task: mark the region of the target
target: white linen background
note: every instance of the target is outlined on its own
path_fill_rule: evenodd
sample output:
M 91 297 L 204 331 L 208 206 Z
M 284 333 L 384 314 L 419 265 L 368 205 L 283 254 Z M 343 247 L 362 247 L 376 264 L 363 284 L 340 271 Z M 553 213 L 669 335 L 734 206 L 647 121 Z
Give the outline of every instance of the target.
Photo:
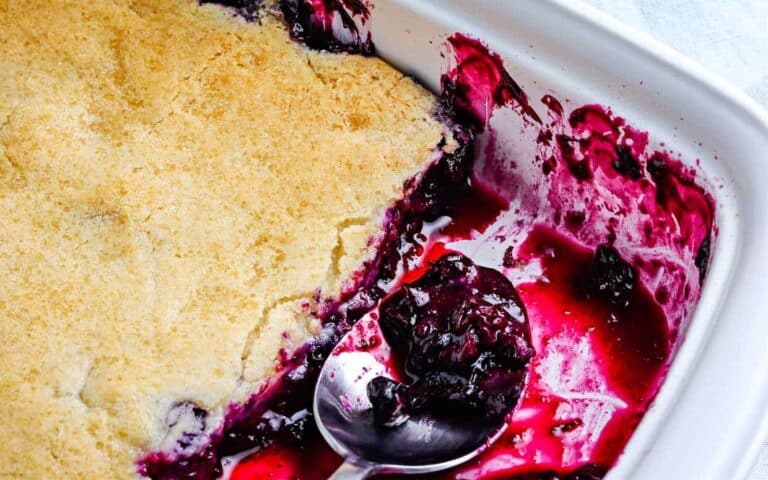
M 589 4 L 683 53 L 753 97 L 763 106 L 768 108 L 768 0 L 584 0 Z M 768 438 L 762 449 L 748 480 L 768 480 Z

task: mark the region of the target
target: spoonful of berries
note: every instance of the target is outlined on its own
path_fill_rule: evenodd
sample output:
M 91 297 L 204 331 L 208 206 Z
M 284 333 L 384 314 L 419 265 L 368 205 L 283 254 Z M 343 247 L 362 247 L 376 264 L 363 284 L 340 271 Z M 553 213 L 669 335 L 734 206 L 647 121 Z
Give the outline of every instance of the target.
M 331 478 L 338 480 L 366 479 L 377 474 L 415 474 L 435 472 L 459 465 L 475 457 L 499 437 L 506 428 L 506 417 L 515 407 L 526 383 L 529 359 L 534 355 L 525 310 L 512 284 L 499 271 L 475 265 L 470 259 L 458 254 L 447 254 L 433 263 L 421 278 L 394 289 L 375 310 L 358 321 L 335 348 L 321 370 L 314 396 L 313 407 L 319 430 L 327 442 L 346 461 Z

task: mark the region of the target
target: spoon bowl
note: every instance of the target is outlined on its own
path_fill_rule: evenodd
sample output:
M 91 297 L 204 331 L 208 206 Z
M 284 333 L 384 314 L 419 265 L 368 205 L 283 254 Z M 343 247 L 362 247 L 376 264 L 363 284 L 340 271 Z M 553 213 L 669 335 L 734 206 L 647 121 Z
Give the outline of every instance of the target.
M 313 407 L 319 431 L 327 442 L 346 461 L 331 479 L 363 479 L 375 474 L 422 474 L 448 469 L 464 463 L 478 455 L 499 437 L 506 428 L 506 421 L 491 422 L 458 414 L 451 416 L 432 416 L 428 412 L 407 417 L 395 427 L 381 427 L 374 423 L 371 403 L 367 394 L 367 384 L 375 377 L 382 376 L 393 378 L 391 351 L 374 318 L 366 315 L 342 339 L 329 357 L 320 373 L 314 396 Z

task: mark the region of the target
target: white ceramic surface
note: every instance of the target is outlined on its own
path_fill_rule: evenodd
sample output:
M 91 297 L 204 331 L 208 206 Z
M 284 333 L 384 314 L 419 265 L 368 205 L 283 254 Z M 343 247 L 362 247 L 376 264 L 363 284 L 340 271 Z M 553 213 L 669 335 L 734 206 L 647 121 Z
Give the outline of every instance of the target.
M 652 36 L 698 62 L 748 94 L 764 107 L 768 107 L 768 0 L 687 0 L 683 2 L 671 2 L 667 0 L 584 0 L 624 23 Z M 748 478 L 752 480 L 768 480 L 768 438 L 764 438 L 763 448 Z
M 504 56 L 510 72 L 534 99 L 549 91 L 576 104 L 597 103 L 608 105 L 636 126 L 650 132 L 651 139 L 680 154 L 691 163 L 697 160 L 708 177 L 716 180 L 717 221 L 719 233 L 704 293 L 660 393 L 608 479 L 708 479 L 719 480 L 744 478 L 768 428 L 768 320 L 768 295 L 762 292 L 768 276 L 768 193 L 768 114 L 744 94 L 716 78 L 691 61 L 585 5 L 571 1 L 539 0 L 390 0 L 377 2 L 372 25 L 374 40 L 382 56 L 436 89 L 442 64 L 439 50 L 444 39 L 457 30 L 479 37 Z

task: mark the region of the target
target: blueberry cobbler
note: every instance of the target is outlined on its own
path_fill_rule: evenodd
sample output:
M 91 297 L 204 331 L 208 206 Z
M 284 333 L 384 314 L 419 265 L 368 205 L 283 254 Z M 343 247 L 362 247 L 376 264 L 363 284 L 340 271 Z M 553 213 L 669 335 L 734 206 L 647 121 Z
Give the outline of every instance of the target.
M 503 435 L 476 460 L 428 478 L 455 479 L 583 480 L 603 478 L 618 458 L 659 389 L 680 336 L 698 300 L 715 240 L 715 203 L 694 171 L 605 106 L 574 106 L 551 95 L 532 99 L 508 73 L 501 58 L 480 41 L 458 33 L 445 40 L 446 58 L 440 95 L 435 96 L 376 57 L 369 21 L 375 7 L 362 0 L 124 0 L 81 2 L 58 1 L 0 2 L 0 261 L 4 274 L 0 297 L 0 406 L 0 478 L 325 479 L 342 463 L 320 438 L 310 406 L 319 370 L 347 331 L 373 320 L 398 358 L 398 378 L 376 377 L 366 386 L 376 424 L 397 429 L 397 417 L 427 411 L 507 424 Z M 377 338 L 351 348 L 373 348 Z

